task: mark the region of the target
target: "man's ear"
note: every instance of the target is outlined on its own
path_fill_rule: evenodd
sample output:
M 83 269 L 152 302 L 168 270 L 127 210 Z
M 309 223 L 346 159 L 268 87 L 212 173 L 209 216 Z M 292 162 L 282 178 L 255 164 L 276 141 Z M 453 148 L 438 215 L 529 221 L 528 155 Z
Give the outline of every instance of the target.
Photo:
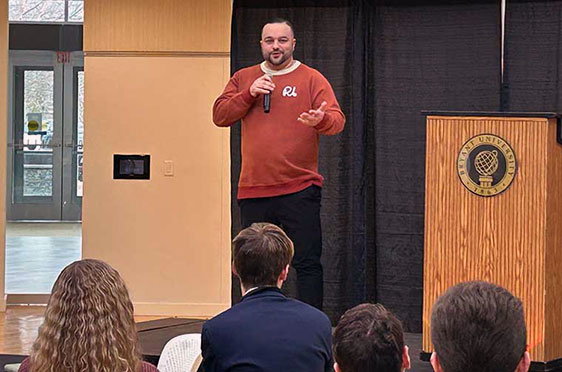
M 525 351 L 516 369 L 516 372 L 526 372 L 529 370 L 530 366 L 530 355 L 528 351 Z
M 411 362 L 409 354 L 409 349 L 407 345 L 405 345 L 403 349 L 402 356 L 402 371 L 407 370 L 411 368 Z
M 290 265 L 288 263 L 285 268 L 282 271 L 279 277 L 279 280 L 286 281 L 287 279 Z
M 233 262 L 231 264 L 231 270 L 234 275 L 239 278 L 239 276 L 237 272 L 236 268 Z
M 437 352 L 433 352 L 430 359 L 430 362 L 435 372 L 443 372 L 442 368 L 440 364 L 439 359 L 436 353 Z
M 342 372 L 340 368 L 339 367 L 338 363 L 336 362 L 335 362 L 333 367 L 334 367 L 335 372 Z

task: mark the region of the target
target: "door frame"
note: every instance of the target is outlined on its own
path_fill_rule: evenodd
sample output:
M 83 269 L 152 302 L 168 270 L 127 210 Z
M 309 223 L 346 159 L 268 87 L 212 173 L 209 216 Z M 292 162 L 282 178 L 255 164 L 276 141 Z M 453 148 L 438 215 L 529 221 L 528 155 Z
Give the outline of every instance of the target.
M 54 220 L 77 221 L 81 220 L 81 198 L 73 197 L 75 193 L 75 184 L 71 180 L 75 174 L 73 168 L 75 164 L 72 152 L 76 151 L 77 145 L 73 142 L 76 135 L 75 131 L 76 103 L 74 96 L 75 85 L 74 74 L 77 69 L 83 69 L 84 61 L 83 52 L 70 52 L 70 63 L 58 63 L 56 51 L 31 51 L 11 50 L 9 54 L 8 87 L 8 131 L 6 201 L 6 212 L 7 220 Z M 51 142 L 53 149 L 53 194 L 51 203 L 35 203 L 15 202 L 14 191 L 14 166 L 16 141 L 15 136 L 15 125 L 22 125 L 14 122 L 15 118 L 15 73 L 17 67 L 49 67 L 54 69 L 54 113 L 53 120 L 54 130 Z
M 63 70 L 64 75 L 63 86 L 63 116 L 62 161 L 62 183 L 61 220 L 68 221 L 81 221 L 81 215 L 82 197 L 76 197 L 77 158 L 76 154 L 81 150 L 83 151 L 83 144 L 78 143 L 77 123 L 78 109 L 78 96 L 76 91 L 78 88 L 78 71 L 84 71 L 84 59 L 83 52 L 70 52 L 70 62 L 66 64 Z

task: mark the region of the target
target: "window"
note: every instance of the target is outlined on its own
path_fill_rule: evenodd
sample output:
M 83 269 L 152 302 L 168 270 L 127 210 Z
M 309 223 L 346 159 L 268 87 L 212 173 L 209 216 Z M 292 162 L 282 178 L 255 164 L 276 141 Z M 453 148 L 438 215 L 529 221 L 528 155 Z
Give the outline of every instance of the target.
M 84 11 L 84 0 L 9 0 L 9 22 L 43 23 L 82 23 Z
M 67 0 L 67 5 L 68 11 L 67 22 L 76 22 L 81 23 L 83 22 L 84 14 L 84 0 Z

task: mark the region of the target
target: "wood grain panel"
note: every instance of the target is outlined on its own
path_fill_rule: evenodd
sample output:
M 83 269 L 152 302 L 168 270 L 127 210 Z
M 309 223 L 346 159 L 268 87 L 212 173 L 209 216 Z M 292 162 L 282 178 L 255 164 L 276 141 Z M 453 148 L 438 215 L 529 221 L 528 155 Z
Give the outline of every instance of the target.
M 176 51 L 154 52 L 149 52 L 127 51 L 123 52 L 119 51 L 115 52 L 97 51 L 84 52 L 84 57 L 164 57 L 187 58 L 215 58 L 230 57 L 230 53 L 224 52 L 190 52 Z
M 554 360 L 562 357 L 562 278 L 560 267 L 562 260 L 562 176 L 562 146 L 555 141 L 556 135 L 556 119 L 550 119 L 549 126 L 549 136 L 547 170 L 547 185 L 548 189 L 547 196 L 546 236 L 547 236 L 545 261 L 546 273 L 546 292 L 545 349 L 545 360 Z
M 432 351 L 430 336 L 430 322 L 431 308 L 437 297 L 449 287 L 459 282 L 470 280 L 485 280 L 502 285 L 522 299 L 525 305 L 527 326 L 532 359 L 538 361 L 544 360 L 545 299 L 543 295 L 545 289 L 544 262 L 546 241 L 547 169 L 546 165 L 548 125 L 547 119 L 522 118 L 470 117 L 445 117 L 429 116 L 427 122 L 426 187 L 423 329 L 423 351 Z M 510 188 L 498 196 L 485 198 L 473 194 L 462 185 L 457 174 L 456 165 L 457 156 L 463 144 L 472 137 L 483 133 L 495 134 L 508 142 L 515 152 L 518 164 L 517 174 Z
M 231 0 L 85 0 L 84 36 L 84 48 L 85 52 L 96 51 L 148 51 L 228 52 L 230 48 L 230 34 Z

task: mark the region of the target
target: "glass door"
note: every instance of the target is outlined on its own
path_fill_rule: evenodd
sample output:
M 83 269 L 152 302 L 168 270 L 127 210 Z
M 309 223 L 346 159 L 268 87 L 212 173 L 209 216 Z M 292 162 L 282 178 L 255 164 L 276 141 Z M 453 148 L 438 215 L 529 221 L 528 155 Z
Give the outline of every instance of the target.
M 72 221 L 81 220 L 81 211 L 83 188 L 83 174 L 82 170 L 84 125 L 83 117 L 84 109 L 84 79 L 83 56 L 81 52 L 75 53 L 71 56 L 72 63 L 65 64 L 64 73 L 64 103 L 63 107 L 64 115 L 62 160 L 63 158 L 62 202 L 61 211 L 63 220 Z
M 80 220 L 81 211 L 81 154 L 83 149 L 81 139 L 83 131 L 82 111 L 83 103 L 83 58 L 81 53 L 73 53 L 62 59 L 56 52 L 14 51 L 10 53 L 9 107 L 8 174 L 9 189 L 7 208 L 7 219 L 12 220 Z

